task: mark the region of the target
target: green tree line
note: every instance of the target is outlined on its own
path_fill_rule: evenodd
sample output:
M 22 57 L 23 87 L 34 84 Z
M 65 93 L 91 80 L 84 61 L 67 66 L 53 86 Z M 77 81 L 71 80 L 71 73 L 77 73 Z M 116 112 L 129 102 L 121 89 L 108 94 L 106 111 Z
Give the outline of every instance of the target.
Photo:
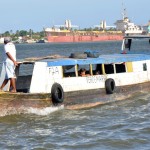
M 20 38 L 20 36 L 23 37 L 27 37 L 35 39 L 40 39 L 45 37 L 45 35 L 44 31 L 36 32 L 34 32 L 31 28 L 29 31 L 23 30 L 18 30 L 15 32 L 11 31 L 13 30 L 7 31 L 6 31 L 0 35 L 3 37 L 5 37 L 9 36 L 13 39 L 11 40 L 17 40 L 19 36 Z

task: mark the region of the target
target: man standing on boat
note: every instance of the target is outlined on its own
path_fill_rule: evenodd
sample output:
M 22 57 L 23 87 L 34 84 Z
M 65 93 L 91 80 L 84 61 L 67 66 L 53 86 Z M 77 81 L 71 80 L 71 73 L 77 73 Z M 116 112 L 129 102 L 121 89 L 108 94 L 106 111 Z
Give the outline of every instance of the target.
M 4 50 L 5 54 L 4 55 L 4 62 L 5 74 L 5 78 L 0 88 L 1 91 L 8 82 L 9 80 L 10 82 L 11 93 L 12 92 L 16 92 L 16 81 L 15 68 L 18 64 L 18 62 L 16 62 L 16 50 L 15 45 L 11 42 L 11 38 L 8 37 L 4 38 Z

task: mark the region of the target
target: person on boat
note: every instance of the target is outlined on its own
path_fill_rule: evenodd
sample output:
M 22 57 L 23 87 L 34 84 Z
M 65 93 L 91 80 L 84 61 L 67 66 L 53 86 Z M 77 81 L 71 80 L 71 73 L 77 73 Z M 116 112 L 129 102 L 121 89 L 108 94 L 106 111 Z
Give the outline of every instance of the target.
M 100 75 L 100 71 L 96 71 L 95 75 Z
M 4 39 L 4 62 L 5 74 L 5 78 L 0 88 L 1 92 L 5 86 L 8 82 L 9 80 L 10 82 L 11 93 L 12 92 L 16 92 L 16 81 L 15 68 L 18 64 L 18 62 L 16 60 L 16 49 L 15 45 L 11 42 L 11 38 L 7 37 L 5 38 Z
M 79 71 L 79 75 L 82 77 L 89 76 L 89 74 L 86 74 L 86 69 L 85 68 L 81 68 Z

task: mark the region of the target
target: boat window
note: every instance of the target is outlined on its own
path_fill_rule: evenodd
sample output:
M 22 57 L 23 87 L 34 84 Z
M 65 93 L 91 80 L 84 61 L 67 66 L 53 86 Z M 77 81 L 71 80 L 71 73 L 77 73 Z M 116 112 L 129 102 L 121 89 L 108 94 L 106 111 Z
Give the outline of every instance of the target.
M 85 69 L 86 70 L 86 74 L 87 74 L 91 75 L 90 70 L 90 65 L 89 64 L 87 65 L 78 65 L 78 76 L 80 76 L 79 71 L 80 73 L 80 69 Z
M 119 64 L 115 64 L 116 72 L 117 73 L 127 72 L 126 71 L 125 63 L 121 63 Z
M 105 72 L 107 74 L 113 74 L 114 73 L 114 69 L 113 64 L 104 64 Z
M 73 65 L 69 65 L 71 66 L 63 66 L 63 76 L 66 77 L 75 77 L 76 76 L 75 73 L 75 66 Z
M 93 75 L 101 75 L 102 73 L 102 64 L 93 64 L 92 67 Z
M 147 71 L 147 64 L 145 62 L 143 65 L 143 71 Z

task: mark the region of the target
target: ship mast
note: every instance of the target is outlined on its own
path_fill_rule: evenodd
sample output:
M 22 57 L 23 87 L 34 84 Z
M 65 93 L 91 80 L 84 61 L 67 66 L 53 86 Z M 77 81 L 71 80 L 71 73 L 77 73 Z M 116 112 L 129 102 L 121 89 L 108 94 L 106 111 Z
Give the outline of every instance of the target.
M 123 1 L 122 2 L 122 11 L 123 9 L 122 14 L 123 19 L 124 21 L 127 16 L 126 8 L 125 7 Z

